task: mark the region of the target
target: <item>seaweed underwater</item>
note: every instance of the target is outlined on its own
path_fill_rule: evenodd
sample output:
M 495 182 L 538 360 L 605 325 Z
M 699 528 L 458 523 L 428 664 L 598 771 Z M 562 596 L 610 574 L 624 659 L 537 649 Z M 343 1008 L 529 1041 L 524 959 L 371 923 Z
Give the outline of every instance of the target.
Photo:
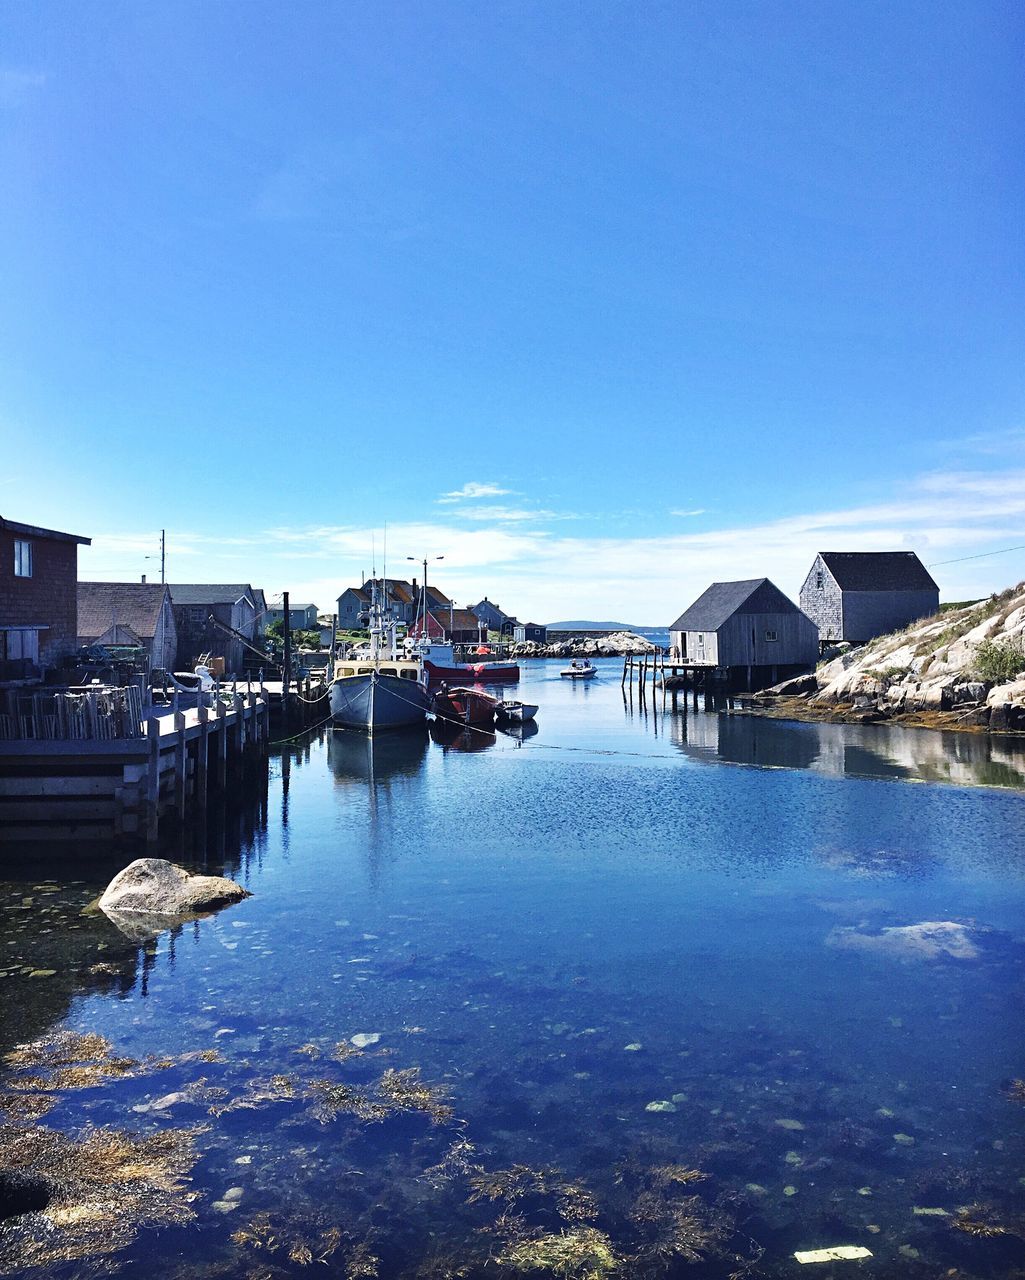
M 763 1188 L 738 1191 L 737 1158 L 747 1175 L 773 1166 L 857 1181 L 870 1161 L 899 1159 L 893 1173 L 914 1188 L 953 1196 L 992 1189 L 968 1167 L 915 1162 L 915 1148 L 887 1147 L 879 1133 L 896 1123 L 885 1107 L 873 1124 L 823 1123 L 814 1142 L 804 1121 L 773 1119 L 777 1097 L 742 1123 L 729 1111 L 716 1118 L 718 1142 L 709 1129 L 691 1132 L 693 1163 L 681 1159 L 681 1138 L 666 1130 L 624 1131 L 622 1140 L 591 1144 L 588 1179 L 568 1175 L 553 1164 L 494 1164 L 442 1087 L 425 1081 L 419 1067 L 385 1066 L 382 1052 L 278 1053 L 301 1068 L 253 1077 L 247 1059 L 232 1060 L 218 1048 L 137 1060 L 118 1054 L 103 1036 L 62 1031 L 7 1053 L 0 1200 L 12 1210 L 0 1226 L 0 1272 L 115 1256 L 130 1247 L 144 1228 L 185 1226 L 201 1214 L 208 1228 L 223 1224 L 220 1247 L 209 1238 L 206 1260 L 178 1268 L 181 1275 L 277 1277 L 322 1264 L 350 1278 L 386 1275 L 431 1278 L 538 1274 L 574 1280 L 695 1274 L 726 1277 L 776 1273 L 756 1241 L 790 1228 L 766 1210 Z M 133 1107 L 149 1126 L 160 1126 L 177 1106 L 203 1109 L 205 1124 L 136 1133 L 92 1125 L 65 1134 L 34 1123 L 65 1096 L 178 1070 L 193 1076 L 199 1066 L 219 1074 L 182 1080 L 172 1092 Z M 959 1275 L 1011 1274 L 1005 1254 L 1024 1231 L 1009 1196 L 995 1204 L 977 1201 L 943 1217 L 921 1218 L 919 1251 L 950 1263 L 958 1256 L 941 1242 L 960 1238 L 968 1250 L 1001 1250 L 967 1259 Z M 204 1195 L 188 1182 L 197 1161 L 238 1151 L 237 1113 L 279 1109 L 270 1131 L 262 1119 L 252 1131 L 269 1133 L 245 1190 L 253 1208 L 238 1227 L 222 1216 L 240 1210 L 237 1198 L 203 1208 Z M 340 1121 L 348 1124 L 328 1142 L 316 1134 Z M 838 1201 L 836 1229 L 851 1219 Z

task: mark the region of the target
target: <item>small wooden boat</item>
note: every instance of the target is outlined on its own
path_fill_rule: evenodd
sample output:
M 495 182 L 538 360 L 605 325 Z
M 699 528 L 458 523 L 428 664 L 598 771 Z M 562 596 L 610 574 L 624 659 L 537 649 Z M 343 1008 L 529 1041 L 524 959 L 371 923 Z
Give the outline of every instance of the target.
M 538 710 L 538 706 L 517 700 L 501 700 L 495 708 L 496 718 L 502 721 L 521 724 L 534 719 Z
M 587 658 L 582 659 L 573 659 L 568 667 L 559 672 L 561 676 L 577 680 L 593 678 L 597 673 L 597 669 Z
M 480 689 L 465 687 L 448 688 L 444 683 L 434 695 L 433 708 L 435 714 L 438 718 L 466 725 L 491 725 L 494 721 L 499 700 Z

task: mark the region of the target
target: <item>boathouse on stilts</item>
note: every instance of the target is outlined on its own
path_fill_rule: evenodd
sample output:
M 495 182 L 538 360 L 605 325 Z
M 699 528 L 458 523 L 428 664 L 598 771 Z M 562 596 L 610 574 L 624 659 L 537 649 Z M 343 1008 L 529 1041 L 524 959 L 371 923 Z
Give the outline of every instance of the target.
M 703 671 L 715 670 L 718 680 L 730 691 L 752 691 L 770 686 L 785 678 L 814 668 L 818 655 L 818 627 L 767 578 L 714 583 L 670 626 L 670 651 L 666 665 L 692 666 Z

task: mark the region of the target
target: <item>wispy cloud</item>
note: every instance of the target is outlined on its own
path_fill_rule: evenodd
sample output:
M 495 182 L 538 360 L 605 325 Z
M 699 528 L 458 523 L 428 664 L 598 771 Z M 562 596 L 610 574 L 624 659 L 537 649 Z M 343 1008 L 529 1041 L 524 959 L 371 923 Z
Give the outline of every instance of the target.
M 436 501 L 441 504 L 448 504 L 457 503 L 468 499 L 473 500 L 495 497 L 507 496 L 512 492 L 493 483 L 486 483 L 469 481 L 460 489 L 448 492 L 440 496 Z
M 572 513 L 561 513 L 545 509 L 524 507 L 520 508 L 499 505 L 457 507 L 447 514 L 459 519 L 481 522 L 493 521 L 499 523 L 519 523 L 528 522 L 574 520 L 580 518 Z
M 1006 458 L 1011 457 L 1019 458 L 1025 451 L 1025 426 L 1012 426 L 973 433 L 969 435 L 937 442 L 937 448 L 949 456 L 959 456 L 971 459 L 977 459 L 981 456 Z
M 671 509 L 669 514 L 674 517 L 694 517 L 702 515 L 706 513 L 706 508 L 678 509 Z
M 43 88 L 47 81 L 47 75 L 40 71 L 9 67 L 0 67 L 0 108 L 16 108 L 28 101 L 35 93 Z

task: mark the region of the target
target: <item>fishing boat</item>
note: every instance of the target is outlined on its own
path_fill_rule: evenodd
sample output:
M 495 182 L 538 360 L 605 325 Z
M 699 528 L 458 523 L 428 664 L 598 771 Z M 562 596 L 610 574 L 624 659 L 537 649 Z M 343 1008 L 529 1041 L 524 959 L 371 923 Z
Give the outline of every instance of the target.
M 422 660 L 429 684 L 456 681 L 467 683 L 496 683 L 515 682 L 519 680 L 520 670 L 517 663 L 509 661 L 486 661 L 459 663 L 455 662 L 452 642 L 421 639 L 412 642 L 409 651 Z
M 519 724 L 534 720 L 539 709 L 537 705 L 527 703 L 517 700 L 503 700 L 498 702 L 495 711 L 497 720 Z
M 371 605 L 367 617 L 370 637 L 369 652 L 362 656 L 343 656 L 335 662 L 329 690 L 329 704 L 333 726 L 373 732 L 424 724 L 430 704 L 424 667 L 417 655 L 403 654 L 397 644 L 395 615 L 382 607 L 376 581 L 371 582 Z
M 566 677 L 576 680 L 592 679 L 597 673 L 597 669 L 587 658 L 578 658 L 572 660 L 569 666 L 560 672 L 561 677 Z
M 438 718 L 466 725 L 493 725 L 500 700 L 488 695 L 484 690 L 465 687 L 449 687 L 443 683 L 433 697 L 433 712 Z

